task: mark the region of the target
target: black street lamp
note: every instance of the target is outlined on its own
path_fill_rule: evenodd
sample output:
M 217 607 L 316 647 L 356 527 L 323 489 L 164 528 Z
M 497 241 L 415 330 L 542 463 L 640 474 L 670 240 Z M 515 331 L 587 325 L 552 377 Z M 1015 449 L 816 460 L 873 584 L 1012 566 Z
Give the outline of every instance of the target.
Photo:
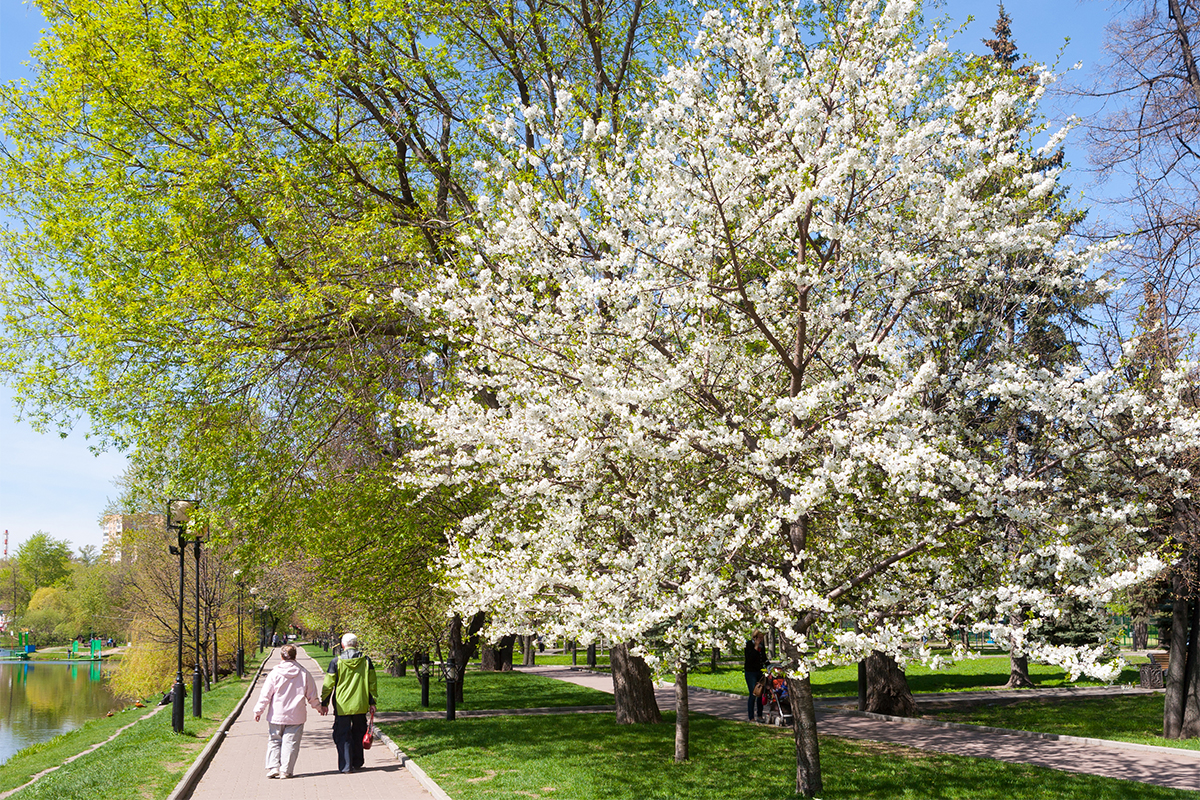
M 446 684 L 446 721 L 454 721 L 456 718 L 456 708 L 455 704 L 456 696 L 456 692 L 455 685 L 457 681 L 457 671 L 453 657 L 448 657 L 443 667 L 443 673 Z
M 182 675 L 182 658 L 184 633 L 183 622 L 183 613 L 185 586 L 185 562 L 187 517 L 199 505 L 199 501 L 170 499 L 167 505 L 166 529 L 177 532 L 177 545 L 168 546 L 170 553 L 179 557 L 178 637 L 177 642 L 177 673 L 175 682 L 172 688 L 172 724 L 174 732 L 182 733 L 183 729 L 185 688 Z M 174 516 L 177 503 L 183 518 L 176 520 Z
M 421 688 L 421 703 L 422 707 L 429 707 L 429 689 L 430 665 L 428 655 L 420 654 L 416 657 L 418 678 Z
M 238 589 L 238 603 L 237 607 L 238 619 L 237 648 L 235 664 L 237 677 L 243 678 L 245 673 L 244 666 L 244 644 L 242 618 L 244 603 L 244 595 L 245 583 L 241 578 L 240 570 L 234 571 Z
M 259 643 L 259 653 L 262 653 L 262 640 L 261 627 L 266 623 L 262 621 L 264 615 L 258 599 L 258 591 L 257 587 L 251 587 L 249 591 L 251 597 L 252 609 L 252 627 L 258 627 L 260 630 L 258 639 Z M 254 615 L 257 614 L 260 621 L 259 625 L 254 625 Z
M 202 540 L 198 534 L 194 540 L 195 570 L 195 664 L 192 682 L 193 686 L 193 697 L 192 709 L 193 717 L 198 718 L 202 716 L 202 698 L 203 678 L 201 668 L 202 653 L 201 648 L 200 617 L 200 560 Z

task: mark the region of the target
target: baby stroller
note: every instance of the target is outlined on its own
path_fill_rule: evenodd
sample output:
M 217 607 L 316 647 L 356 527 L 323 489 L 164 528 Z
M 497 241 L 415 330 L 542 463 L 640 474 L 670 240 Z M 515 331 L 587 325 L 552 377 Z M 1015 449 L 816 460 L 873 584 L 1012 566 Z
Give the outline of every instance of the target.
M 782 726 L 792 724 L 792 711 L 787 683 L 780 668 L 775 667 L 769 669 L 761 680 L 764 716 L 767 724 Z

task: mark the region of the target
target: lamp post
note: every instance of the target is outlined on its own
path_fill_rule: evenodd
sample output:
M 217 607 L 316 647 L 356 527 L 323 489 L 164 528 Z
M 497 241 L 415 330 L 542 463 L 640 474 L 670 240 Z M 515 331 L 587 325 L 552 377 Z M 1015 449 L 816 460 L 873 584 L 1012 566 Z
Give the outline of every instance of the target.
M 251 587 L 249 591 L 251 596 L 252 612 L 252 627 L 253 625 L 253 615 L 257 612 L 261 618 L 261 611 L 259 610 L 258 591 L 257 587 Z M 259 651 L 261 654 L 261 636 L 260 634 L 259 643 Z
M 177 644 L 177 670 L 176 679 L 172 689 L 172 725 L 175 733 L 182 733 L 183 729 L 185 688 L 182 675 L 182 658 L 184 633 L 183 624 L 183 613 L 185 586 L 185 559 L 187 518 L 192 510 L 198 506 L 198 501 L 170 499 L 167 505 L 166 529 L 177 533 L 177 545 L 169 545 L 170 553 L 179 557 L 178 637 Z M 182 515 L 181 520 L 174 517 L 177 504 Z
M 236 674 L 239 678 L 244 677 L 244 646 L 242 617 L 244 602 L 244 594 L 245 584 L 241 577 L 241 571 L 237 570 L 234 574 L 238 588 L 238 601 L 237 610 L 238 618 L 237 649 L 235 663 Z
M 202 716 L 202 695 L 203 679 L 201 667 L 202 652 L 201 647 L 200 620 L 200 572 L 201 538 L 198 534 L 194 539 L 195 573 L 195 664 L 192 682 L 193 686 L 192 707 L 193 717 L 198 718 Z
M 444 675 L 447 689 L 446 702 L 446 721 L 454 721 L 456 717 L 455 697 L 456 695 L 455 686 L 457 679 L 457 671 L 453 657 L 448 657 L 444 666 Z

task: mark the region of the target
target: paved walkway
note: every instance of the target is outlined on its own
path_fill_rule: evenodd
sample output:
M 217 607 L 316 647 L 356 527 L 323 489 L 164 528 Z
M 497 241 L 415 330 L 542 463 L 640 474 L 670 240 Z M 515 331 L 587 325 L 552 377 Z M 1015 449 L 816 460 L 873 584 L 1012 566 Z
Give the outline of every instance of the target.
M 336 770 L 337 758 L 332 741 L 332 713 L 323 717 L 310 709 L 294 776 L 288 780 L 267 779 L 265 769 L 267 723 L 254 721 L 253 708 L 267 671 L 280 661 L 277 648 L 269 657 L 266 667 L 246 704 L 232 725 L 191 795 L 196 800 L 252 800 L 286 798 L 292 800 L 434 800 L 432 796 L 380 741 L 365 752 L 365 768 L 352 774 L 341 774 Z M 322 678 L 320 665 L 299 648 L 297 662 L 312 672 L 319 688 Z
M 1200 790 L 1200 751 L 1135 745 L 1094 740 L 1057 740 L 920 720 L 885 719 L 840 713 L 830 708 L 818 711 L 818 730 L 824 735 L 886 742 L 952 754 L 1043 766 L 1060 770 L 1118 778 L 1179 789 Z M 706 691 L 689 692 L 689 711 L 744 722 L 746 713 L 746 697 Z M 610 675 L 549 666 L 520 669 L 611 693 L 612 684 Z M 672 685 L 660 684 L 655 692 L 660 709 L 674 709 L 674 690 Z M 1035 689 L 1024 694 L 1031 698 Z
M 1095 697 L 1108 697 L 1123 695 L 1163 694 L 1163 690 L 1113 685 L 1115 686 L 1067 686 L 1024 689 L 1006 689 L 1002 688 L 934 693 L 921 693 L 913 695 L 918 707 L 939 710 L 961 706 L 990 705 L 1005 705 L 1037 699 L 1054 701 Z M 815 705 L 818 710 L 857 710 L 857 696 L 815 698 Z

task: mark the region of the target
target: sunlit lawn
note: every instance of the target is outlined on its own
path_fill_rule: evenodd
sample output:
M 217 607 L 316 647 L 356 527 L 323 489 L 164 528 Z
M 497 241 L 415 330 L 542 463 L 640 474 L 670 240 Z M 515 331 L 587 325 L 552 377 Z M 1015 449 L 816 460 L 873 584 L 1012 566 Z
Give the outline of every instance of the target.
M 916 664 L 910 665 L 906 671 L 909 686 L 914 693 L 947 692 L 1004 686 L 1009 676 L 1009 660 L 1006 655 L 965 660 L 938 671 Z M 811 674 L 814 694 L 819 697 L 854 696 L 857 692 L 857 665 L 821 667 Z M 734 666 L 726 664 L 713 673 L 705 667 L 689 675 L 689 685 L 736 693 L 745 693 L 746 687 L 741 665 Z M 1085 680 L 1071 682 L 1061 668 L 1031 663 L 1029 672 L 1037 684 L 1044 687 L 1102 685 L 1098 682 Z M 1118 678 L 1117 683 L 1135 683 L 1139 680 L 1137 668 L 1127 667 Z

